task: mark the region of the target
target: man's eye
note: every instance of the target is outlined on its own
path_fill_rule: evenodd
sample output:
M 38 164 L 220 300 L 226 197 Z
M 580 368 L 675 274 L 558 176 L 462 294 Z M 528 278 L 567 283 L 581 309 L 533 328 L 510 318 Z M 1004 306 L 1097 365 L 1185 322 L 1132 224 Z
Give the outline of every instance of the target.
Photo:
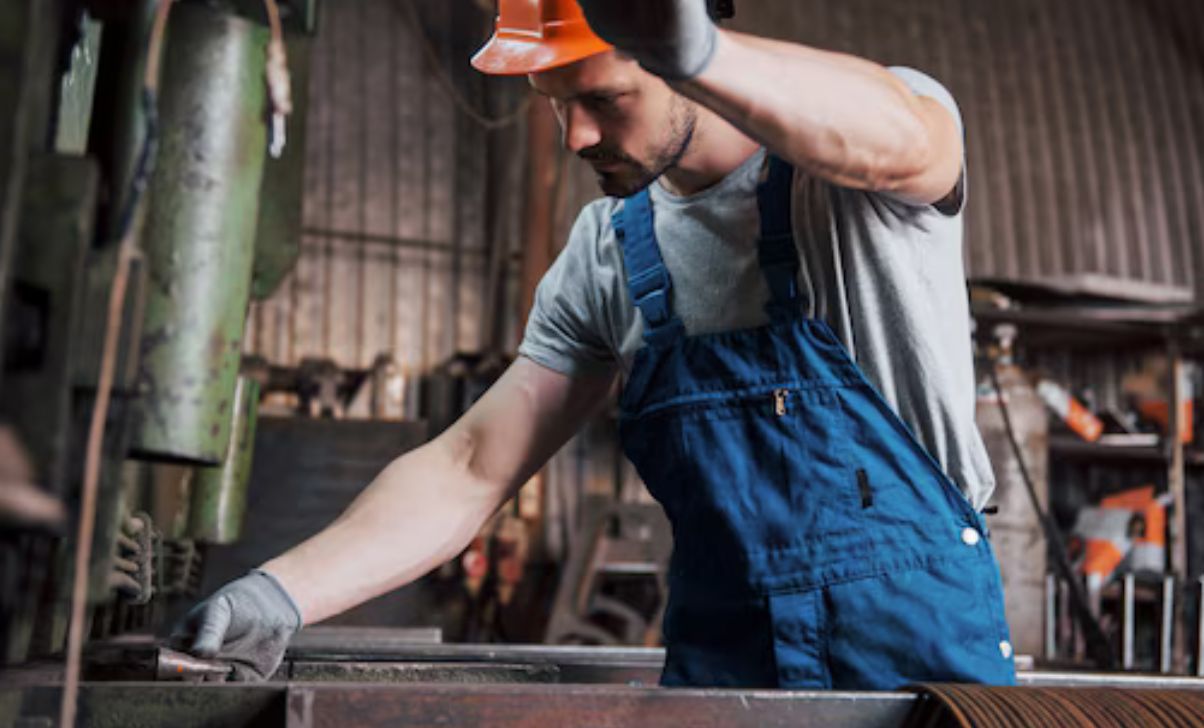
M 589 97 L 588 104 L 596 109 L 604 109 L 614 107 L 623 94 L 597 94 Z

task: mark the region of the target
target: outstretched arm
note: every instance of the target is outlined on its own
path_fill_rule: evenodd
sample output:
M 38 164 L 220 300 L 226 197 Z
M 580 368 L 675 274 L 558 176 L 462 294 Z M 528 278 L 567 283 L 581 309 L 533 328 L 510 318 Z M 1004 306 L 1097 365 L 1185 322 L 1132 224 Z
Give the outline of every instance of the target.
M 520 357 L 463 417 L 436 440 L 392 462 L 334 523 L 317 535 L 261 567 L 277 579 L 296 602 L 305 624 L 319 621 L 411 581 L 454 557 L 467 546 L 484 522 L 581 426 L 607 395 L 612 377 L 571 378 Z
M 278 668 L 291 635 L 304 624 L 319 621 L 417 578 L 456 555 L 468 544 L 485 520 L 568 439 L 606 396 L 613 376 L 571 378 L 520 358 L 467 414 L 434 441 L 393 461 L 334 523 L 305 542 L 221 589 L 192 609 L 175 628 L 171 642 L 198 655 L 229 662 L 235 680 L 263 680 Z

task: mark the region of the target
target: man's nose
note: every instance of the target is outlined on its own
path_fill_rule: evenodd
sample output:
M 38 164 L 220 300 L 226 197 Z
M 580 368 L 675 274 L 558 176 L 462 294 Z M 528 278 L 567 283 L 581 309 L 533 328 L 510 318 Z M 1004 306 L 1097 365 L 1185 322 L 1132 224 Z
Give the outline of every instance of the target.
M 570 105 L 562 117 L 562 142 L 567 150 L 575 154 L 598 144 L 601 140 L 601 134 L 598 126 L 587 112 L 575 105 Z

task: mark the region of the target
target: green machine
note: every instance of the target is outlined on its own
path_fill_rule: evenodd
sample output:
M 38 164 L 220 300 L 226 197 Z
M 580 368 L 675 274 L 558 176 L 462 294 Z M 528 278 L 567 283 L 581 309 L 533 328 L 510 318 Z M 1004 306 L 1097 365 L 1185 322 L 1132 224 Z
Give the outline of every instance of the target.
M 155 171 L 148 190 L 148 210 L 141 245 L 147 260 L 148 284 L 142 335 L 137 419 L 130 449 L 136 457 L 217 465 L 223 461 L 230 441 L 230 414 L 235 392 L 249 292 L 267 138 L 264 73 L 267 30 L 251 21 L 200 4 L 179 2 L 171 12 L 164 49 L 159 107 L 161 134 Z
M 264 71 L 268 30 L 254 19 L 262 4 L 240 3 L 221 10 L 205 4 L 183 2 L 172 9 L 163 61 L 160 108 L 162 135 L 157 168 L 149 190 L 149 208 L 142 238 L 148 272 L 139 375 L 140 396 L 130 451 L 138 459 L 196 464 L 189 486 L 186 537 L 205 543 L 228 543 L 237 539 L 245 506 L 259 384 L 238 374 L 249 298 L 267 298 L 293 266 L 299 253 L 309 52 L 314 10 L 311 3 L 289 16 L 285 38 L 295 111 L 287 120 L 287 143 L 279 159 L 267 154 L 269 117 Z
M 191 572 L 170 564 L 192 564 L 199 545 L 237 540 L 245 507 L 259 393 L 257 381 L 239 374 L 244 326 L 250 298 L 266 298 L 291 269 L 299 252 L 309 45 L 316 26 L 316 0 L 279 0 L 295 111 L 287 119 L 287 143 L 279 159 L 268 154 L 271 119 L 264 71 L 270 31 L 262 0 L 178 0 L 172 4 L 162 49 L 157 104 L 158 150 L 143 205 L 143 215 L 117 348 L 117 372 L 103 445 L 88 588 L 94 636 L 123 631 L 158 612 L 146 600 L 178 592 Z M 52 528 L 5 522 L 0 558 L 21 566 L 0 600 L 0 661 L 7 664 L 61 653 L 70 590 L 73 519 L 82 473 L 83 434 L 95 397 L 106 305 L 116 266 L 116 233 L 148 127 L 141 102 L 150 24 L 159 0 L 120 3 L 22 0 L 4 8 L 0 50 L 24 62 L 0 70 L 0 94 L 16 111 L 0 123 L 7 151 L 0 155 L 0 319 L 7 332 L 0 416 L 28 451 L 35 487 L 69 514 Z M 184 490 L 165 508 L 156 468 L 188 469 Z
M 188 535 L 199 543 L 228 544 L 237 541 L 242 531 L 253 455 L 260 384 L 248 375 L 240 375 L 237 381 L 230 427 L 232 433 L 223 464 L 216 466 L 197 467 L 191 482 L 191 500 L 188 512 Z
M 280 159 L 268 159 L 264 68 L 268 29 L 252 20 L 202 4 L 184 2 L 172 9 L 163 61 L 160 107 L 162 135 L 156 172 L 150 186 L 146 226 L 142 237 L 149 276 L 139 370 L 140 401 L 132 448 L 136 457 L 215 466 L 223 461 L 231 437 L 230 424 L 247 307 L 252 285 L 258 297 L 266 297 L 293 265 L 298 251 L 304 152 L 304 114 L 307 79 L 308 38 L 291 34 L 287 42 L 292 86 L 298 109 L 288 120 L 288 142 Z

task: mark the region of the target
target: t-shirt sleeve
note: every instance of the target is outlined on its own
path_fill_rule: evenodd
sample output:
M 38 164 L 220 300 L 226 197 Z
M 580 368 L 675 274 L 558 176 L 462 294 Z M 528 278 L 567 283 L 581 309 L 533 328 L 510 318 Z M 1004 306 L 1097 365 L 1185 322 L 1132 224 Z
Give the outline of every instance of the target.
M 891 66 L 888 70 L 903 81 L 915 94 L 933 99 L 942 105 L 954 118 L 959 133 L 964 137 L 964 127 L 959 108 L 952 94 L 941 84 L 933 78 L 915 69 L 899 66 Z M 952 201 L 934 207 L 944 214 L 950 216 L 958 214 L 963 208 L 966 200 L 966 164 L 963 150 L 962 172 L 959 177 Z
M 584 208 L 574 224 L 566 246 L 556 259 L 537 287 L 532 309 L 518 353 L 550 369 L 571 376 L 607 373 L 616 365 L 615 355 L 604 334 L 605 317 L 598 296 L 597 254 L 603 226 L 610 223 L 600 215 L 601 208 L 595 203 Z

